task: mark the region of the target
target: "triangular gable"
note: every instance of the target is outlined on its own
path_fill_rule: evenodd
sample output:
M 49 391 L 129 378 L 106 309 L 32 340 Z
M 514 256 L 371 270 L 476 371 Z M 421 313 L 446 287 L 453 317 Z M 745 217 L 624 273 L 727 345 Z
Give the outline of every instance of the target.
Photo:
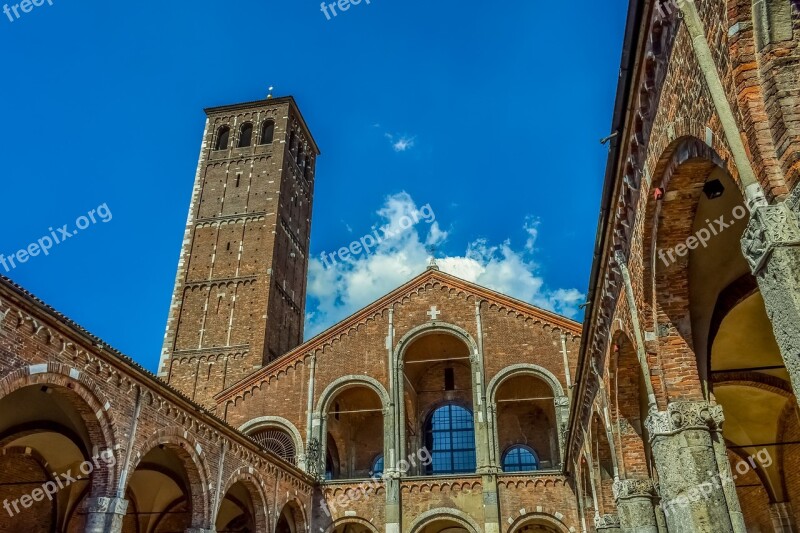
M 391 304 L 400 301 L 404 297 L 432 281 L 437 281 L 462 291 L 472 296 L 551 324 L 555 327 L 571 332 L 578 336 L 581 332 L 581 325 L 577 322 L 552 312 L 545 310 L 522 301 L 443 272 L 434 268 L 430 268 L 426 271 L 309 340 L 288 352 L 279 358 L 241 380 L 215 396 L 215 400 L 219 403 L 237 395 L 240 391 L 245 390 L 272 374 L 295 364 L 301 359 L 337 339 L 372 316 L 380 313 Z

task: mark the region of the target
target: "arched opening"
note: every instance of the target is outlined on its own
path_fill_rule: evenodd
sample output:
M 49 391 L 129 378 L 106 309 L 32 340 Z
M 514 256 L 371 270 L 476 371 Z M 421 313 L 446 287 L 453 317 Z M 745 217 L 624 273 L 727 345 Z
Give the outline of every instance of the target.
M 240 129 L 238 146 L 239 148 L 248 147 L 252 144 L 253 130 L 253 124 L 248 122 L 243 124 Z
M 265 524 L 257 524 L 257 508 L 254 496 L 245 482 L 239 481 L 228 489 L 220 505 L 216 520 L 216 533 L 256 533 L 264 529 Z
M 334 443 L 333 448 L 329 447 L 329 452 L 335 451 L 338 458 L 338 468 L 336 459 L 331 452 L 327 456 L 333 467 L 329 472 L 332 479 L 365 479 L 370 477 L 375 458 L 384 452 L 384 415 L 383 403 L 379 394 L 369 386 L 358 384 L 346 388 L 331 398 L 328 407 L 326 422 L 328 441 Z
M 277 533 L 305 533 L 305 523 L 302 512 L 297 504 L 293 501 L 286 504 L 277 520 L 274 532 Z
M 791 436 L 798 423 L 793 395 L 790 391 L 789 378 L 773 335 L 773 328 L 767 317 L 763 301 L 741 250 L 741 239 L 749 216 L 739 189 L 729 174 L 706 158 L 696 157 L 678 166 L 670 180 L 659 218 L 656 269 L 656 293 L 662 361 L 669 357 L 671 370 L 663 376 L 672 399 L 709 400 L 719 402 L 724 412 L 723 436 L 729 449 L 737 455 L 751 458 L 760 452 L 767 461 L 754 461 L 751 467 L 765 486 L 771 508 L 779 511 L 791 498 L 791 482 L 785 477 L 786 467 L 779 459 L 797 453 L 796 437 Z M 758 523 L 758 508 L 749 504 L 758 498 L 746 498 L 755 487 L 736 478 L 737 492 L 748 528 Z M 714 183 L 723 194 L 708 194 L 708 183 Z
M 497 440 L 500 452 L 503 456 L 504 471 L 509 472 L 506 468 L 506 461 L 510 450 L 523 446 L 529 448 L 538 461 L 535 470 L 547 470 L 557 468 L 560 463 L 555 397 L 552 387 L 540 377 L 525 373 L 519 373 L 504 380 L 499 386 L 494 398 L 497 416 Z
M 378 531 L 376 527 L 366 520 L 358 518 L 353 518 L 340 521 L 335 524 L 335 527 L 330 528 L 327 533 L 377 533 Z
M 273 453 L 285 461 L 295 465 L 297 461 L 297 452 L 294 440 L 288 432 L 278 427 L 263 427 L 248 435 L 254 440 L 264 449 Z
M 201 484 L 198 472 L 187 467 L 193 461 L 184 447 L 171 443 L 163 443 L 152 448 L 141 458 L 129 480 L 125 498 L 134 504 L 127 509 L 126 522 L 130 528 L 125 530 L 153 533 L 163 533 L 183 531 L 193 526 L 195 510 L 193 506 L 192 491 L 201 491 Z
M 215 150 L 224 150 L 228 148 L 230 137 L 230 126 L 223 126 L 218 129 L 215 144 Z
M 648 414 L 647 395 L 643 372 L 633 343 L 625 334 L 619 333 L 614 340 L 610 365 L 610 411 L 615 432 L 616 444 L 619 450 L 625 450 L 621 455 L 620 475 L 628 479 L 645 479 L 651 476 L 651 452 L 644 422 Z
M 85 501 L 94 491 L 98 491 L 109 481 L 108 474 L 116 460 L 105 443 L 97 440 L 103 435 L 94 411 L 75 390 L 63 386 L 35 385 L 19 389 L 0 399 L 0 501 L 6 509 L 0 511 L 0 531 L 19 531 L 31 525 L 32 530 L 62 531 L 83 530 L 85 522 Z M 58 476 L 57 483 L 53 474 Z
M 448 474 L 474 472 L 476 467 L 476 446 L 473 399 L 472 373 L 469 346 L 451 333 L 435 332 L 419 336 L 408 345 L 403 355 L 403 386 L 406 445 L 410 454 L 427 447 L 434 461 L 428 465 L 412 465 L 408 475 Z
M 449 512 L 443 509 L 437 509 L 426 512 L 418 519 L 418 523 L 411 527 L 411 533 L 479 533 L 479 527 L 472 518 L 465 514 L 457 511 Z M 430 515 L 430 519 L 425 517 Z
M 530 513 L 519 518 L 510 528 L 509 533 L 565 533 L 569 530 L 561 521 L 550 515 L 542 513 Z
M 262 145 L 272 144 L 274 139 L 275 125 L 274 121 L 272 119 L 264 121 L 261 128 L 260 143 Z

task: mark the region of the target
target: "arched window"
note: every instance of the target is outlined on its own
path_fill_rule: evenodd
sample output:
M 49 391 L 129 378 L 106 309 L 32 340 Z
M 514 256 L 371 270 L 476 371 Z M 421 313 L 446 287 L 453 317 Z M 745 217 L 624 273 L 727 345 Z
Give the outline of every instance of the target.
M 298 144 L 297 155 L 296 161 L 301 170 L 304 170 L 305 161 L 305 157 L 304 148 L 302 141 Z
M 253 128 L 252 123 L 246 123 L 242 125 L 240 131 L 238 147 L 241 148 L 250 146 L 252 142 Z
M 272 452 L 288 462 L 294 464 L 296 460 L 296 450 L 294 442 L 289 434 L 279 429 L 266 429 L 251 435 L 251 438 L 257 442 L 264 449 Z
M 222 126 L 218 131 L 215 146 L 215 150 L 224 150 L 228 148 L 230 133 L 230 127 L 226 126 Z
M 426 447 L 431 453 L 433 460 L 426 468 L 426 473 L 435 475 L 440 474 L 470 473 L 476 470 L 476 456 L 473 414 L 465 408 L 455 405 L 445 405 L 435 410 L 428 418 L 425 429 L 425 435 Z
M 522 472 L 538 470 L 539 464 L 538 458 L 534 450 L 526 446 L 518 445 L 510 448 L 505 452 L 502 463 L 504 472 Z
M 382 477 L 384 470 L 384 457 L 382 453 L 376 457 L 374 461 L 371 470 L 371 477 L 378 478 Z
M 262 125 L 261 131 L 260 142 L 261 145 L 272 144 L 274 136 L 275 125 L 274 121 L 270 120 L 266 120 Z

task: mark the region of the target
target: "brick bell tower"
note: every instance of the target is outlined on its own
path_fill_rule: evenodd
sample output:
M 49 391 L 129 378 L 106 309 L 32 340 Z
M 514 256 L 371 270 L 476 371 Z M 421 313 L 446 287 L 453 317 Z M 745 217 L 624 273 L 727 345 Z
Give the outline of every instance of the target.
M 315 166 L 319 151 L 292 97 L 270 98 L 265 100 L 206 109 L 207 119 L 159 367 L 159 376 L 202 405 L 212 406 L 214 395 L 302 343 Z

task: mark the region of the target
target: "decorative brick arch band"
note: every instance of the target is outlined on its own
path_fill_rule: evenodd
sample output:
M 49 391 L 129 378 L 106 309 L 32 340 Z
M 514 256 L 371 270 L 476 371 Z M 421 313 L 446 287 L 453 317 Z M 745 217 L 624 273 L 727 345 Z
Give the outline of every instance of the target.
M 169 447 L 176 455 L 187 475 L 189 482 L 187 498 L 191 505 L 192 528 L 205 528 L 211 520 L 211 496 L 209 488 L 210 473 L 203 459 L 204 452 L 199 444 L 188 439 L 192 438 L 188 431 L 180 427 L 163 428 L 139 446 L 130 466 L 130 473 L 127 478 L 129 485 L 141 460 L 152 450 L 162 445 Z
M 449 520 L 457 523 L 466 529 L 471 533 L 481 533 L 483 529 L 471 516 L 459 510 L 450 508 L 436 508 L 420 514 L 409 531 L 412 533 L 419 533 L 426 526 L 438 520 Z
M 121 461 L 117 453 L 116 427 L 110 403 L 102 400 L 101 394 L 90 378 L 79 370 L 54 362 L 47 364 L 32 365 L 17 369 L 9 373 L 0 380 L 0 399 L 28 387 L 48 386 L 67 390 L 73 398 L 79 399 L 79 402 L 70 405 L 79 415 L 91 440 L 88 452 L 97 457 L 105 450 L 112 450 L 115 454 L 115 465 L 109 465 L 104 461 L 97 461 L 97 466 L 92 475 L 92 484 L 90 492 L 92 497 L 102 497 L 113 494 L 119 475 Z

